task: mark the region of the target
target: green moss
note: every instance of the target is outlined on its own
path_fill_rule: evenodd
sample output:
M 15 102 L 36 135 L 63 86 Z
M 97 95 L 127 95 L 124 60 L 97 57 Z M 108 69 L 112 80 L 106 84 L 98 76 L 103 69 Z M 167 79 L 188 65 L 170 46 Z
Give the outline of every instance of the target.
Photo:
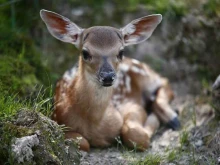
M 10 92 L 18 93 L 19 95 L 23 95 L 29 93 L 29 92 L 34 90 L 34 86 L 37 84 L 39 84 L 39 82 L 34 74 L 35 70 L 32 66 L 25 61 L 23 60 L 18 60 L 12 57 L 4 56 L 0 56 L 0 79 L 2 86 L 2 90 Z

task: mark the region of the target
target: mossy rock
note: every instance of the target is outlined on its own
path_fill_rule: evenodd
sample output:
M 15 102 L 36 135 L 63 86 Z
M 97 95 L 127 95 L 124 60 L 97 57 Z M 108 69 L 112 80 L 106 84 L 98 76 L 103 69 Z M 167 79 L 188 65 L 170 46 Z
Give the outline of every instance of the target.
M 19 95 L 23 95 L 29 93 L 33 91 L 36 84 L 40 84 L 40 83 L 37 79 L 34 72 L 36 70 L 26 62 L 23 60 L 19 60 L 15 58 L 11 57 L 4 56 L 0 56 L 0 66 L 1 64 L 0 71 L 0 81 L 2 85 L 2 89 L 0 90 L 12 92 L 19 93 Z
M 0 124 L 0 164 L 8 163 L 13 165 L 20 164 L 35 164 L 39 165 L 52 164 L 59 165 L 64 164 L 66 165 L 79 164 L 81 155 L 79 153 L 77 144 L 72 140 L 65 140 L 63 134 L 62 127 L 55 122 L 46 117 L 40 113 L 31 110 L 23 109 L 18 112 L 11 121 L 5 122 Z

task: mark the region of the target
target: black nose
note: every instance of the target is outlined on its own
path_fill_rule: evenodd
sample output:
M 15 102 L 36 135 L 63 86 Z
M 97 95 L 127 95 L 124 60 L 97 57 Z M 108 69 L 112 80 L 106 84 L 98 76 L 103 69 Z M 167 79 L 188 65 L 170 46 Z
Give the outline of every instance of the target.
M 114 81 L 116 76 L 115 73 L 116 72 L 111 71 L 113 72 L 100 72 L 100 79 L 102 83 L 103 86 L 111 86 L 112 85 Z

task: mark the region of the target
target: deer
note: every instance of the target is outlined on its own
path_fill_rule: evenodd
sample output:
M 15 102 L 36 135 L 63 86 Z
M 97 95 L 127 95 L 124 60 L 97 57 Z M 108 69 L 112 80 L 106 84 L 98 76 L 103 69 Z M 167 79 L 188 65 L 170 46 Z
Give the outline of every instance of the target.
M 79 50 L 80 54 L 78 60 L 78 64 L 65 72 L 63 76 L 57 83 L 55 89 L 54 100 L 55 104 L 52 119 L 58 123 L 64 125 L 68 128 L 65 132 L 65 138 L 80 139 L 79 146 L 80 150 L 89 151 L 91 147 L 98 147 L 102 148 L 107 147 L 115 143 L 117 137 L 120 137 L 124 145 L 130 148 L 134 148 L 134 144 L 138 150 L 143 151 L 149 147 L 151 138 L 160 125 L 160 123 L 164 123 L 173 129 L 178 129 L 180 125 L 177 113 L 171 108 L 170 103 L 174 99 L 174 94 L 169 83 L 168 79 L 161 76 L 154 71 L 146 64 L 135 59 L 129 58 L 124 56 L 124 48 L 130 45 L 142 43 L 148 39 L 162 19 L 162 15 L 156 14 L 145 16 L 134 20 L 122 28 L 118 29 L 110 26 L 94 26 L 87 28 L 82 28 L 67 18 L 54 12 L 41 9 L 40 15 L 51 35 L 61 41 L 75 45 Z

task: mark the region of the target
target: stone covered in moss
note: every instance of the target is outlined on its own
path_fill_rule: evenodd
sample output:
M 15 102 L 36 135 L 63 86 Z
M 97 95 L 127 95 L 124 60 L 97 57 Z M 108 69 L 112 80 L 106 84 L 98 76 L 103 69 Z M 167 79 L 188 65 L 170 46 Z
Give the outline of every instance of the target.
M 57 164 L 55 165 L 65 164 L 66 165 L 79 164 L 80 157 L 80 153 L 78 152 L 77 145 L 74 141 L 70 140 L 65 141 L 63 134 L 62 127 L 55 122 L 51 120 L 43 115 L 34 111 L 28 110 L 23 109 L 18 112 L 12 120 L 4 123 L 1 123 L 0 128 L 0 164 L 8 163 L 13 165 L 20 164 Z

